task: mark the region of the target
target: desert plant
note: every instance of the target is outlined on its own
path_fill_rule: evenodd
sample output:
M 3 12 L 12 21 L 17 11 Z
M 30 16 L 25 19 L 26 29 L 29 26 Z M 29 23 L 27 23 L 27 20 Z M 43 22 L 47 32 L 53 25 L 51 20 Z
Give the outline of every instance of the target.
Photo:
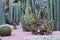
M 38 20 L 38 15 L 37 15 L 33 13 L 29 14 L 23 14 L 21 22 L 23 30 L 27 30 L 31 31 L 32 27 L 33 27 L 32 24 L 33 23 L 36 23 Z M 33 25 L 34 25 L 35 24 L 33 24 Z
M 31 20 L 31 15 L 29 14 L 23 14 L 22 17 L 21 22 L 23 30 L 27 30 L 25 31 L 29 30 L 28 24 L 29 25 L 32 19 Z
M 12 31 L 12 29 L 8 26 L 3 26 L 1 27 L 0 28 L 0 36 L 10 36 Z
M 35 27 L 31 29 L 32 34 L 38 34 L 45 35 L 52 34 L 52 30 L 51 25 L 52 24 L 51 21 L 44 19 L 40 19 L 42 20 L 38 21 L 34 24 L 34 23 L 30 25 L 35 25 L 33 26 Z
M 27 30 L 26 31 L 28 30 L 32 32 L 32 34 L 38 34 L 45 35 L 52 34 L 52 27 L 51 29 L 52 22 L 44 18 L 45 19 L 39 19 L 40 16 L 36 14 L 32 13 L 30 14 L 24 14 L 22 17 L 22 24 L 23 30 Z

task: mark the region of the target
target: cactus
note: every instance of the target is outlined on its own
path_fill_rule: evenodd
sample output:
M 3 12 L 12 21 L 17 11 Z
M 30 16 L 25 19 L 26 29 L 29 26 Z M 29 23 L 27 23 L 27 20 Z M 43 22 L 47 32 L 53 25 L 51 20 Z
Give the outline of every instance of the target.
M 0 36 L 10 36 L 12 31 L 10 27 L 8 26 L 2 26 L 0 29 Z
M 36 23 L 37 22 L 39 18 L 37 17 L 39 16 L 33 13 L 29 14 L 24 14 L 22 17 L 22 18 L 21 22 L 23 30 L 29 30 L 30 32 L 32 25 L 31 23 Z
M 29 30 L 28 25 L 31 21 L 31 15 L 29 14 L 24 14 L 22 17 L 21 23 L 22 25 L 23 30 Z
M 51 21 L 45 19 L 41 19 L 41 20 L 36 22 L 35 25 L 32 21 L 31 25 L 34 25 L 34 28 L 31 29 L 32 34 L 38 34 L 45 35 L 52 34 L 52 31 L 51 24 L 52 26 Z

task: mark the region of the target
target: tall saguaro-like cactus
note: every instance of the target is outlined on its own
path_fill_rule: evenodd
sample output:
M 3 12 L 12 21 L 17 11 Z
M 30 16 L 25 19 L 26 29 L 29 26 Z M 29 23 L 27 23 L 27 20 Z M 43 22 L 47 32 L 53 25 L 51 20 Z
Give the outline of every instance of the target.
M 59 5 L 60 7 L 59 3 L 60 5 L 59 1 L 60 3 L 60 0 L 47 0 L 48 4 L 47 2 L 48 6 L 47 9 L 48 7 L 48 17 L 49 19 L 54 21 L 53 25 L 53 29 L 56 30 L 60 30 L 60 26 L 59 28 L 60 24 L 59 26 L 60 21 L 60 17 L 58 16 L 60 16 L 59 12 L 60 14 L 59 10 L 60 12 L 59 8 L 60 9 Z
M 20 11 L 20 1 L 18 0 L 17 1 L 13 0 L 14 1 L 9 0 L 9 23 L 11 23 L 13 21 L 20 22 L 20 16 L 21 18 Z

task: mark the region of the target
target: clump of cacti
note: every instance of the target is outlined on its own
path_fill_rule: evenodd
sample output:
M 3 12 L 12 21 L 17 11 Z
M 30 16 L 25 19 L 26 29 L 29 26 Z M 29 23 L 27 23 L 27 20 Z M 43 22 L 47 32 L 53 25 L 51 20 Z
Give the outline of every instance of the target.
M 46 19 L 39 19 L 39 15 L 37 15 L 33 13 L 31 14 L 27 15 L 29 14 L 24 14 L 22 20 L 22 24 L 23 30 L 26 30 L 27 32 L 27 30 L 32 32 L 32 34 L 38 34 L 45 35 L 52 34 L 52 30 L 51 25 L 52 25 L 51 21 L 50 21 Z
M 10 36 L 12 31 L 12 29 L 8 26 L 1 26 L 0 29 L 0 36 Z
M 22 27 L 24 31 L 29 31 L 30 23 L 32 19 L 30 14 L 23 14 L 21 20 Z
M 28 31 L 32 30 L 31 29 L 31 23 L 34 22 L 34 24 L 37 20 L 37 15 L 33 13 L 29 14 L 24 14 L 23 13 L 21 22 L 23 30 Z
M 41 20 L 36 22 L 35 24 L 33 23 L 30 25 L 34 25 L 34 28 L 31 29 L 32 34 L 38 34 L 45 35 L 52 34 L 52 32 L 51 23 L 52 22 L 45 19 L 41 19 Z

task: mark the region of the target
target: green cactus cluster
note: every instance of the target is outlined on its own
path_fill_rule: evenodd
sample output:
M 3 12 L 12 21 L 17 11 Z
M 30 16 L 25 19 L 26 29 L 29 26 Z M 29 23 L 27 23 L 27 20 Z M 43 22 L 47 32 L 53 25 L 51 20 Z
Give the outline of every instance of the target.
M 36 14 L 32 13 L 33 14 L 25 14 L 22 16 L 22 20 L 21 21 L 22 27 L 24 31 L 31 31 L 33 35 L 34 34 L 39 34 L 37 33 L 41 34 L 45 34 L 46 31 L 46 34 L 52 34 L 52 27 L 51 29 L 52 25 L 52 22 L 44 18 L 45 19 L 39 19 L 40 16 Z M 42 24 L 44 27 L 45 28 L 41 28 Z M 39 30 L 41 32 L 38 32 L 38 28 Z M 45 29 L 47 30 L 44 30 Z M 45 31 L 42 31 L 43 30 Z
M 36 22 L 32 22 L 31 24 L 32 28 L 31 26 L 31 30 L 32 34 L 38 34 L 45 35 L 52 34 L 52 22 L 48 20 L 44 19 L 42 19 Z M 33 25 L 34 26 L 32 26 L 32 25 Z
M 38 21 L 38 15 L 37 15 L 33 13 L 29 14 L 23 14 L 21 20 L 21 22 L 23 30 L 25 30 L 29 31 L 32 26 L 31 23 L 34 22 Z

